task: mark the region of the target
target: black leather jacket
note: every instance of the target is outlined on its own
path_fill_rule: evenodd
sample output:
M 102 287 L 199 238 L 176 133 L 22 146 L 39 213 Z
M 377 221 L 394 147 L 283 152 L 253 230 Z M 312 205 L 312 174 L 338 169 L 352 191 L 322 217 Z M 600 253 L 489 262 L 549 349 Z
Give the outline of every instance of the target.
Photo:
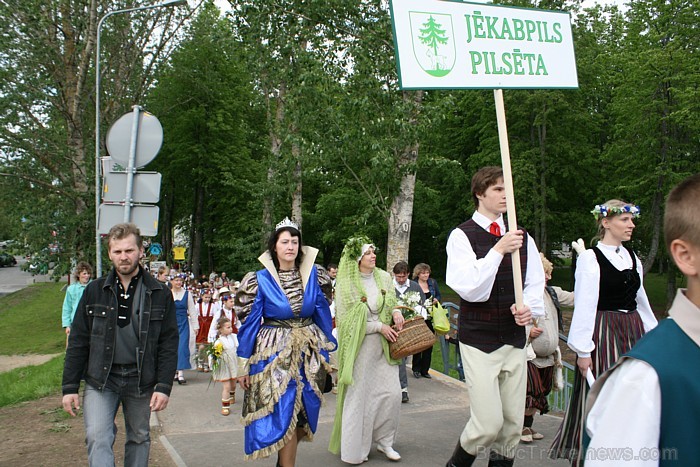
M 80 301 L 72 324 L 65 360 L 62 387 L 63 394 L 78 394 L 81 378 L 97 390 L 103 390 L 108 378 L 113 360 L 116 340 L 117 312 L 116 272 L 113 268 L 107 276 L 97 279 L 89 283 Z M 139 387 L 143 391 L 153 390 L 169 395 L 177 365 L 177 350 L 179 338 L 174 303 L 171 291 L 153 278 L 146 272 L 142 271 L 143 302 L 141 308 L 138 356 Z

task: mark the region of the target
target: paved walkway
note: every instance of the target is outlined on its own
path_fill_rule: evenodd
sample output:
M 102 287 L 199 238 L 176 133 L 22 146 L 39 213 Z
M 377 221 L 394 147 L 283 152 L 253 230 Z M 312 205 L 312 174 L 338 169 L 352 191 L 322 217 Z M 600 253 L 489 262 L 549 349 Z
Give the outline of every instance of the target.
M 275 466 L 276 456 L 267 459 L 249 462 L 243 460 L 243 428 L 240 422 L 240 402 L 234 405 L 230 416 L 226 417 L 219 415 L 221 388 L 219 383 L 209 385 L 209 374 L 187 371 L 186 376 L 189 384 L 182 386 L 175 384 L 168 409 L 160 413 L 152 422 L 161 425 L 161 439 L 179 466 Z M 468 417 L 468 400 L 464 384 L 431 370 L 432 380 L 409 378 L 410 402 L 401 406 L 400 428 L 394 448 L 402 455 L 400 463 L 393 463 L 373 448 L 367 465 L 393 465 L 404 467 L 444 466 L 451 453 Z M 335 409 L 336 396 L 327 393 L 315 439 L 312 443 L 301 443 L 297 459 L 297 467 L 323 467 L 348 466 L 327 450 Z M 560 422 L 559 418 L 546 415 L 535 417 L 535 428 L 545 435 L 545 439 L 519 448 L 515 465 L 520 467 L 569 466 L 565 460 L 552 461 L 547 458 L 547 451 Z M 487 466 L 487 459 L 480 459 L 473 465 L 480 467 Z M 242 390 L 237 388 L 237 400 L 242 400 Z
M 15 256 L 18 261 L 17 265 L 13 266 L 8 266 L 0 268 L 0 296 L 12 293 L 22 289 L 30 284 L 38 282 L 48 282 L 52 280 L 49 275 L 39 275 L 33 276 L 28 272 L 21 270 L 20 266 L 27 261 L 23 257 Z M 61 279 L 65 281 L 65 276 Z

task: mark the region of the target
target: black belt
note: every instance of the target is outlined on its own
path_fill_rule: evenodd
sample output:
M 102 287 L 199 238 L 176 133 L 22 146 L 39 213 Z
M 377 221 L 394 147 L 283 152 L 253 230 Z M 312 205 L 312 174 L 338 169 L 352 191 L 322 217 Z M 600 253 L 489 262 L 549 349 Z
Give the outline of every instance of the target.
M 299 328 L 308 326 L 312 324 L 313 322 L 312 318 L 308 317 L 309 318 L 294 318 L 283 320 L 279 320 L 271 318 L 265 318 L 262 325 L 274 327 L 293 328 Z
M 132 370 L 137 369 L 137 363 L 123 364 L 119 364 L 113 363 L 111 369 L 113 371 L 128 371 Z

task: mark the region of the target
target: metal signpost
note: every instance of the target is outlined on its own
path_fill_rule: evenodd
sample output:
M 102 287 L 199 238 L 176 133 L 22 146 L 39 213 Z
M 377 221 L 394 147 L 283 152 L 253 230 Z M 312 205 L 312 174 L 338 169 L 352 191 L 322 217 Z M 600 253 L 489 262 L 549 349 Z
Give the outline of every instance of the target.
M 155 204 L 160 198 L 161 174 L 154 172 L 137 172 L 137 169 L 145 166 L 155 158 L 161 147 L 163 139 L 163 129 L 157 118 L 150 113 L 142 111 L 139 106 L 134 106 L 133 111 L 124 115 L 114 123 L 107 134 L 106 145 L 112 161 L 126 168 L 125 172 L 105 170 L 102 194 L 103 203 L 99 205 L 97 230 L 99 234 L 106 234 L 116 223 L 131 222 L 138 226 L 143 236 L 153 236 L 157 234 L 159 209 Z

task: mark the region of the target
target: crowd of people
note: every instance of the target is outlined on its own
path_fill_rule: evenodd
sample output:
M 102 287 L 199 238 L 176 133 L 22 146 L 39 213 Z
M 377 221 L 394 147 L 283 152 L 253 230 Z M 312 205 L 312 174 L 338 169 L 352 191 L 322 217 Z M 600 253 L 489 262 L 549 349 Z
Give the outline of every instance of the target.
M 417 297 L 413 310 L 433 334 L 432 310 L 443 298 L 428 264 L 395 263 L 390 274 L 376 266 L 377 248 L 370 238 L 358 234 L 346 242 L 338 265 L 318 266 L 318 250 L 304 244 L 299 226 L 286 217 L 271 234 L 259 268 L 235 282 L 222 273 L 196 278 L 161 267 L 152 277 L 138 263 L 144 251 L 140 234 L 133 224 L 117 224 L 108 235 L 109 255 L 115 267 L 104 277 L 90 282 L 90 266 L 80 262 L 64 305 L 63 322 L 68 338 L 63 383 L 64 409 L 72 415 L 79 406 L 78 389 L 81 378 L 87 382 L 84 399 L 87 451 L 91 465 L 113 460 L 114 417 L 121 402 L 127 422 L 127 465 L 147 465 L 150 437 L 142 413 L 166 408 L 173 383 L 186 384 L 185 369 L 212 373 L 212 379 L 222 385 L 221 415 L 230 415 L 238 384 L 244 393 L 241 406 L 246 460 L 277 456 L 277 466 L 295 466 L 299 441 L 313 441 L 325 392 L 338 394 L 329 450 L 347 464 L 364 464 L 373 446 L 391 461 L 402 460 L 395 448 L 401 404 L 409 402 L 406 358 L 393 358 L 390 350 L 407 323 L 401 305 L 411 293 Z M 503 174 L 499 167 L 485 167 L 473 175 L 471 191 L 475 209 L 470 219 L 456 227 L 448 236 L 446 283 L 460 298 L 457 339 L 470 403 L 470 415 L 446 467 L 468 467 L 484 452 L 491 467 L 514 465 L 516 446 L 545 437 L 533 428 L 534 414 L 548 412 L 547 395 L 564 383 L 556 376 L 561 364 L 559 337 L 562 307 L 575 307 L 567 342 L 576 355 L 577 370 L 566 413 L 550 449 L 551 458 L 566 458 L 574 465 L 598 465 L 590 449 L 623 445 L 674 450 L 676 461 L 694 459 L 695 445 L 682 440 L 682 410 L 676 397 L 681 386 L 698 393 L 697 383 L 680 375 L 682 368 L 664 357 L 698 353 L 700 244 L 697 225 L 700 176 L 692 177 L 674 190 L 668 200 L 665 230 L 670 254 L 688 279 L 688 291 L 679 291 L 669 319 L 658 326 L 643 285 L 641 259 L 624 243 L 631 239 L 640 208 L 614 198 L 592 209 L 599 235 L 591 249 L 580 249 L 573 293 L 548 285 L 553 267 L 524 228 L 508 229 Z M 432 347 L 411 355 L 412 376 L 429 379 Z M 521 285 L 513 279 L 515 256 L 520 258 Z M 641 397 L 648 402 L 643 411 L 632 403 Z M 641 421 L 635 427 L 619 423 L 624 418 Z M 642 427 L 658 425 L 650 434 Z

